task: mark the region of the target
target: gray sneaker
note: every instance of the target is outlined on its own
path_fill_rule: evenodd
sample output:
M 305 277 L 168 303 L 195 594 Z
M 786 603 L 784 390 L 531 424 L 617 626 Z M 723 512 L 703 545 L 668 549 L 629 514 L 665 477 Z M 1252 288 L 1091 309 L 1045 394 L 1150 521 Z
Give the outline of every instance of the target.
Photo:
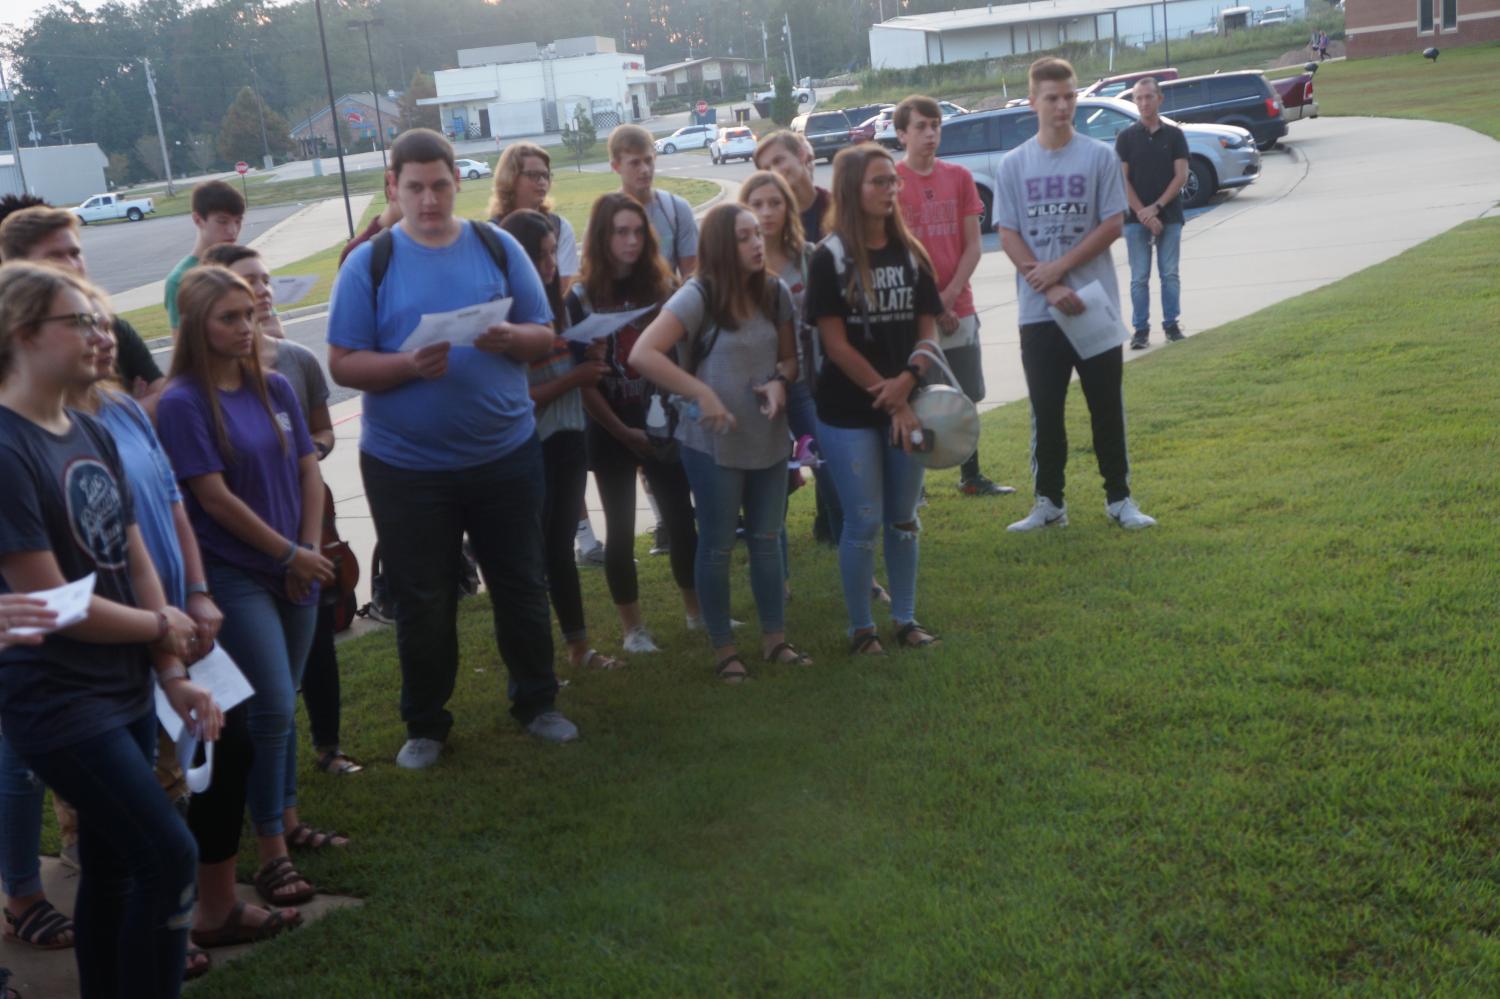
M 436 763 L 444 747 L 444 743 L 438 740 L 425 738 L 410 738 L 404 745 L 398 754 L 396 760 L 397 765 L 403 768 L 416 770 L 426 768 Z
M 579 734 L 576 726 L 557 711 L 553 710 L 538 715 L 526 726 L 527 732 L 544 741 L 556 743 L 564 743 L 575 741 Z

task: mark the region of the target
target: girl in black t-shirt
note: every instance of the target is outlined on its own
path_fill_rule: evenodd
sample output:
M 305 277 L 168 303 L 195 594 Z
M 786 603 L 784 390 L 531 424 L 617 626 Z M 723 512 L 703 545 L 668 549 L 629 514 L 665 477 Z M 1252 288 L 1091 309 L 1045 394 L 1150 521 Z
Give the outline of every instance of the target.
M 586 430 L 589 463 L 594 472 L 606 520 L 605 574 L 624 632 L 624 651 L 633 655 L 660 651 L 642 620 L 634 555 L 637 469 L 643 473 L 657 504 L 670 539 L 670 559 L 673 576 L 681 592 L 689 627 L 703 627 L 693 576 L 697 539 L 688 481 L 679 459 L 658 454 L 646 434 L 648 383 L 628 362 L 631 349 L 656 312 L 652 310 L 590 346 L 588 356 L 603 361 L 607 369 L 595 387 L 583 389 L 584 407 L 590 419 Z M 601 196 L 593 205 L 583 247 L 580 280 L 571 287 L 567 300 L 570 324 L 575 325 L 591 313 L 629 311 L 666 302 L 676 284 L 661 255 L 645 209 L 627 194 L 616 192 Z
M 189 923 L 193 913 L 196 852 L 192 837 L 158 786 L 153 770 L 156 723 L 151 686 L 159 683 L 170 705 L 207 740 L 217 739 L 223 717 L 209 692 L 189 681 L 182 661 L 196 656 L 196 624 L 188 615 L 168 605 L 134 517 L 129 489 L 112 438 L 93 417 L 64 408 L 68 390 L 94 381 L 94 352 L 107 319 L 94 313 L 101 294 L 69 273 L 19 262 L 0 267 L 0 482 L 0 576 L 7 592 L 36 592 L 94 576 L 94 590 L 83 621 L 50 634 L 39 645 L 10 647 L 0 654 L 0 722 L 8 742 L 37 775 L 79 812 L 81 862 L 75 951 L 83 996 L 116 995 L 123 986 L 140 995 L 175 996 L 180 992 Z
M 815 393 L 819 445 L 836 484 L 844 516 L 839 558 L 853 654 L 882 654 L 870 607 L 876 540 L 882 526 L 896 642 L 905 647 L 931 646 L 937 637 L 915 621 L 919 525 L 916 513 L 924 470 L 910 455 L 921 443 L 921 429 L 908 402 L 929 362 L 912 351 L 921 339 L 936 344 L 936 318 L 943 310 L 928 256 L 906 227 L 896 203 L 900 179 L 890 154 L 873 142 L 844 149 L 835 157 L 830 232 L 810 261 L 806 313 L 817 324 L 825 358 Z

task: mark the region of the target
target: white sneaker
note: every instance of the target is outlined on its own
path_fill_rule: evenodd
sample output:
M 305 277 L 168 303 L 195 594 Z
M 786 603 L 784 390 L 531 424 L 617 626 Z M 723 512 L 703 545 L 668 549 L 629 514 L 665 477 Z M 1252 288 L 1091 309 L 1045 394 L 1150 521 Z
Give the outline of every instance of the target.
M 397 766 L 407 769 L 424 769 L 436 763 L 444 747 L 444 743 L 438 740 L 423 738 L 409 738 L 396 757 Z
M 1120 501 L 1106 504 L 1108 516 L 1123 528 L 1131 530 L 1139 530 L 1157 525 L 1157 520 L 1143 513 L 1132 498 L 1128 497 Z
M 635 654 L 643 654 L 656 653 L 661 651 L 644 625 L 639 625 L 626 632 L 623 642 L 623 648 L 626 653 Z
M 1058 506 L 1047 497 L 1039 496 L 1030 512 L 1025 518 L 1009 525 L 1007 530 L 1011 532 L 1028 532 L 1044 528 L 1066 526 L 1068 522 L 1065 504 Z

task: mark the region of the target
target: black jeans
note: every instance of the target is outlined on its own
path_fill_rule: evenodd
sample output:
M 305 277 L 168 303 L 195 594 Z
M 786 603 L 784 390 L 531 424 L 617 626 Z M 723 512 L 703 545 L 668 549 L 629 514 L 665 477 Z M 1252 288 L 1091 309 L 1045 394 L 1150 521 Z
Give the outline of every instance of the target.
M 633 603 L 639 599 L 638 582 L 634 558 L 636 495 L 635 475 L 638 468 L 644 472 L 669 536 L 671 569 L 678 588 L 693 589 L 697 536 L 689 484 L 680 462 L 663 462 L 642 458 L 598 424 L 591 421 L 588 427 L 588 453 L 605 514 L 607 534 L 605 572 L 612 599 L 617 605 Z
M 1033 425 L 1032 458 L 1036 496 L 1045 496 L 1060 506 L 1063 502 L 1068 444 L 1065 422 L 1065 405 L 1072 373 L 1076 370 L 1090 411 L 1094 451 L 1110 504 L 1128 497 L 1130 493 L 1122 388 L 1123 347 L 1118 347 L 1082 361 L 1058 325 L 1051 321 L 1020 326 L 1021 355 L 1030 398 Z
M 337 608 L 335 603 L 320 603 L 312 642 L 303 675 L 301 691 L 308 718 L 312 745 L 318 751 L 337 748 L 340 742 L 341 690 L 335 639 L 334 620 Z
M 242 704 L 225 713 L 225 723 L 215 747 L 212 782 L 206 791 L 191 796 L 188 811 L 188 825 L 198 846 L 200 864 L 214 864 L 233 859 L 238 853 L 246 808 L 249 773 L 254 759 L 255 747 L 250 733 L 247 706 Z
M 958 386 L 969 399 L 978 405 L 986 395 L 980 346 L 977 342 L 972 345 L 952 348 L 943 352 L 958 381 Z M 979 455 L 977 446 L 975 452 L 960 466 L 960 477 L 964 482 L 980 475 Z M 940 372 L 935 379 L 946 381 Z
M 454 718 L 445 707 L 455 688 L 458 660 L 456 616 L 462 540 L 467 531 L 491 598 L 496 642 L 510 677 L 511 714 L 523 724 L 552 709 L 557 691 L 545 574 L 541 522 L 544 476 L 541 444 L 534 438 L 499 460 L 473 468 L 433 471 L 400 469 L 361 453 L 362 476 L 396 610 L 397 649 L 402 671 L 401 714 L 410 738 L 446 739 Z
M 542 525 L 549 593 L 565 641 L 580 640 L 587 636 L 579 575 L 573 552 L 578 525 L 578 511 L 583 509 L 587 478 L 587 453 L 584 431 L 563 430 L 555 432 L 542 443 L 545 471 L 545 499 L 542 517 Z
M 47 753 L 21 755 L 34 774 L 76 808 L 79 816 L 81 873 L 75 908 L 75 955 L 83 999 L 102 997 L 176 997 L 180 994 L 188 935 L 196 898 L 196 849 L 190 832 L 160 786 L 153 771 L 157 721 L 153 710 L 134 721 Z

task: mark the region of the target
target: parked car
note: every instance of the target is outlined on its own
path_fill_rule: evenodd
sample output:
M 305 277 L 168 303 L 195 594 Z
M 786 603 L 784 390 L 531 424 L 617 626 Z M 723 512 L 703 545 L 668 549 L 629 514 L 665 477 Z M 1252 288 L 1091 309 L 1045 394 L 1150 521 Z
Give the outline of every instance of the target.
M 771 108 L 775 95 L 775 90 L 768 90 L 752 94 L 749 101 L 762 119 L 771 119 Z M 799 111 L 807 111 L 816 106 L 816 95 L 812 89 L 807 87 L 795 87 L 792 92 Z
M 116 194 L 98 194 L 91 197 L 81 204 L 69 209 L 83 225 L 94 222 L 125 218 L 131 221 L 140 221 L 145 215 L 154 213 L 154 201 L 150 198 L 126 199 Z
M 1161 113 L 1183 123 L 1236 125 L 1251 131 L 1260 149 L 1267 150 L 1288 133 L 1288 127 L 1282 101 L 1262 72 L 1246 70 L 1169 81 L 1162 84 L 1163 99 Z
M 894 105 L 890 105 L 862 121 L 851 130 L 851 142 L 856 143 L 870 141 L 875 141 L 881 123 L 891 121 L 894 111 Z
M 902 146 L 896 134 L 894 123 L 894 105 L 880 113 L 874 136 L 874 140 L 891 149 L 900 149 Z M 942 120 L 946 122 L 953 117 L 969 113 L 967 109 L 948 101 L 941 100 L 937 102 L 942 113 Z
M 484 161 L 469 159 L 459 159 L 455 161 L 455 166 L 460 175 L 471 180 L 475 180 L 492 174 L 492 168 Z
M 975 112 L 957 118 L 944 125 L 938 156 L 967 168 L 972 174 L 985 210 L 980 224 L 985 231 L 993 229 L 993 199 L 1001 162 L 1005 155 L 1037 133 L 1037 114 L 1027 106 Z M 1185 207 L 1200 207 L 1218 191 L 1252 184 L 1260 174 L 1261 158 L 1250 132 L 1240 127 L 1214 125 L 1181 125 L 1189 146 L 1189 178 L 1181 193 Z M 1113 144 L 1117 134 L 1140 119 L 1134 104 L 1115 98 L 1079 98 L 1073 126 L 1081 134 Z
M 1284 114 L 1288 122 L 1319 117 L 1319 108 L 1314 96 L 1313 80 L 1318 65 L 1315 61 L 1306 64 L 1304 73 L 1298 75 L 1270 81 L 1282 101 Z
M 742 159 L 747 162 L 751 162 L 756 146 L 756 137 L 750 128 L 742 126 L 720 128 L 717 139 L 709 146 L 710 156 L 715 164 L 724 163 L 731 159 Z
M 1153 70 L 1143 71 L 1101 78 L 1079 92 L 1079 97 L 1119 97 L 1132 90 L 1136 82 L 1142 79 L 1153 78 L 1159 83 L 1178 79 L 1180 74 L 1175 68 L 1162 68 Z
M 1291 19 L 1291 11 L 1289 7 L 1281 7 L 1279 8 L 1265 8 L 1261 14 L 1256 26 L 1268 26 L 1289 23 Z
M 705 148 L 715 139 L 716 125 L 690 125 L 679 129 L 669 135 L 653 142 L 656 152 L 662 154 L 672 154 L 680 150 Z

